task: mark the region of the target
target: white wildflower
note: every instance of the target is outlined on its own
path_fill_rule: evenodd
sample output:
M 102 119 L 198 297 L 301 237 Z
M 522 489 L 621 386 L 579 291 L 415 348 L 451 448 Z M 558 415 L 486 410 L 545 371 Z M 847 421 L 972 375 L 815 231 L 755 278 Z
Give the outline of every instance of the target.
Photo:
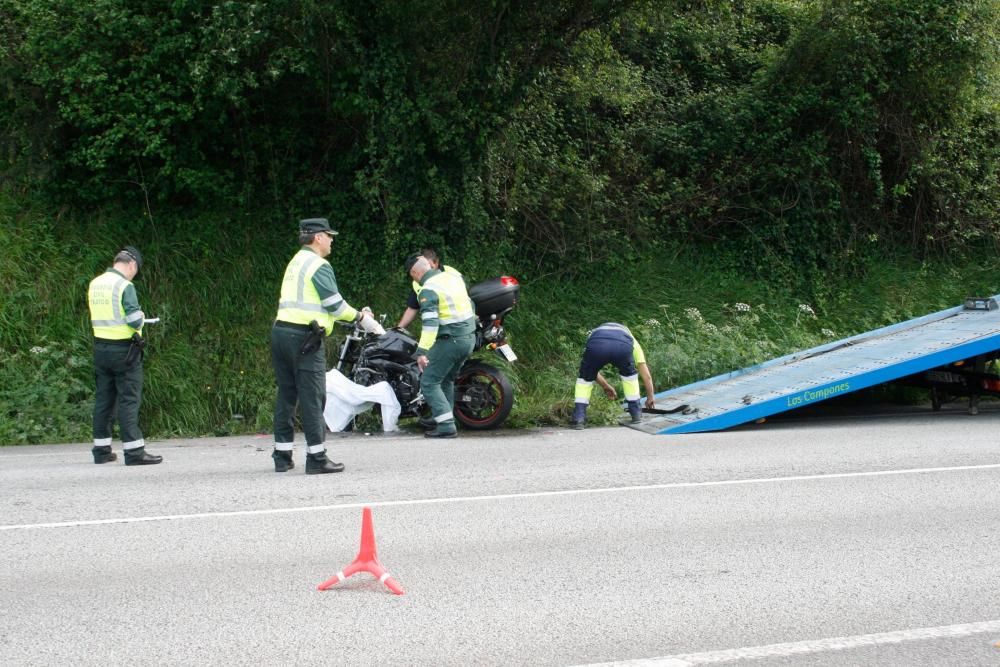
M 703 321 L 703 318 L 698 308 L 685 308 L 685 315 L 691 320 L 697 322 Z
M 41 354 L 47 351 L 47 347 L 38 346 L 34 346 L 30 349 L 30 353 L 36 355 Z
M 814 318 L 816 317 L 814 310 L 809 305 L 805 304 L 799 304 L 798 307 L 799 311 L 810 316 Z
M 744 312 L 742 313 L 750 312 L 752 309 L 750 305 L 745 303 L 734 303 L 734 309 L 738 312 Z
M 834 338 L 836 336 L 835 332 L 827 328 L 822 328 L 821 330 L 821 334 L 826 337 L 830 338 Z
M 645 325 L 652 327 L 657 327 L 661 326 L 661 323 L 657 320 L 653 318 L 650 318 L 645 321 Z

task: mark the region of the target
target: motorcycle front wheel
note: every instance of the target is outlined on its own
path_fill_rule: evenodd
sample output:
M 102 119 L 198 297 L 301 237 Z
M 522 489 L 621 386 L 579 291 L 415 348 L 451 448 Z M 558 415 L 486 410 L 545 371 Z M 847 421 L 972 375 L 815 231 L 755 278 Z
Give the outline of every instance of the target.
M 513 389 L 509 381 L 503 373 L 495 367 L 479 362 L 470 362 L 462 367 L 455 381 L 455 417 L 465 427 L 472 430 L 485 430 L 498 428 L 508 416 L 513 406 Z

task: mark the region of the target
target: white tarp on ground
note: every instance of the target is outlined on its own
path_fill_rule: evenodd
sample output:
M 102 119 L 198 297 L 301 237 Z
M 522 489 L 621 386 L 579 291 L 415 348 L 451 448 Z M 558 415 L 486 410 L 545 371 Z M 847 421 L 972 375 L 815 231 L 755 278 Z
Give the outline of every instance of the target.
M 398 419 L 401 411 L 401 407 L 389 384 L 383 381 L 371 386 L 364 386 L 353 383 L 334 368 L 326 374 L 327 401 L 324 413 L 324 418 L 329 429 L 335 432 L 343 431 L 356 415 L 372 408 L 375 403 L 380 404 L 384 431 L 389 432 L 398 430 Z

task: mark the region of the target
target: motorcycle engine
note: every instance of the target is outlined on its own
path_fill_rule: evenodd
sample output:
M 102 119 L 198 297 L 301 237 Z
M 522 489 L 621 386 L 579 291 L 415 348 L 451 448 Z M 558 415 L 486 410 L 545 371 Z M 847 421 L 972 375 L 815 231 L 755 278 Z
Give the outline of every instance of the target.
M 395 374 L 389 379 L 390 384 L 393 388 L 394 392 L 404 409 L 415 401 L 420 394 L 419 377 L 413 372 L 408 371 Z
M 407 359 L 405 363 L 399 363 L 385 358 L 380 351 L 376 351 L 372 356 L 365 355 L 354 374 L 354 381 L 359 384 L 370 386 L 382 381 L 388 382 L 400 403 L 404 417 L 420 407 L 415 401 L 420 395 L 420 386 L 416 363 L 411 359 Z
M 370 367 L 362 366 L 356 369 L 354 373 L 353 380 L 355 383 L 363 386 L 370 386 L 389 379 L 384 372 L 380 369 Z

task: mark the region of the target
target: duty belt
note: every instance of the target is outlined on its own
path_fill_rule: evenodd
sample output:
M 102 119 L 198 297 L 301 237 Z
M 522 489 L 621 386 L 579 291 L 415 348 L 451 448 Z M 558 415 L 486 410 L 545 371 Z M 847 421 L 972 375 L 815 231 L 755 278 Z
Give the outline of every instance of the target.
M 277 320 L 273 323 L 275 327 L 283 328 L 307 332 L 311 331 L 310 325 L 286 322 L 284 321 Z

